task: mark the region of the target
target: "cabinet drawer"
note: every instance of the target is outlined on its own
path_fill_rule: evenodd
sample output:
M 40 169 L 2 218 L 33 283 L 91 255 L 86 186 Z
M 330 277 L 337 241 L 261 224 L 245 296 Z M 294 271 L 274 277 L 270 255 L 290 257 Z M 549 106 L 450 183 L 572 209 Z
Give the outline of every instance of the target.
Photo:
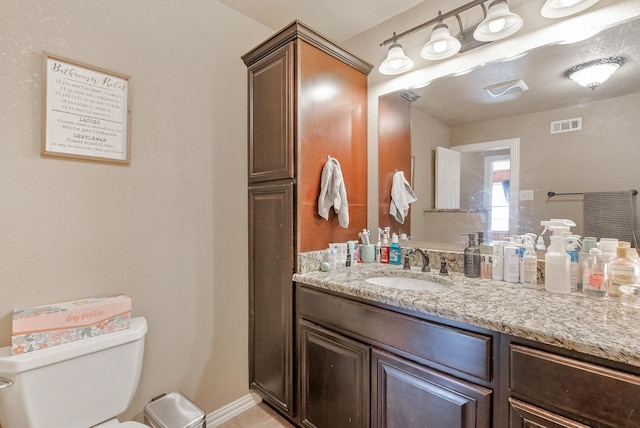
M 640 427 L 640 377 L 604 367 L 518 345 L 511 344 L 510 349 L 510 365 L 509 386 L 512 393 L 526 397 L 528 401 L 562 410 L 583 419 L 617 427 Z
M 369 342 L 377 346 L 388 346 L 425 360 L 431 361 L 441 366 L 456 370 L 482 380 L 491 381 L 492 375 L 491 365 L 493 340 L 492 336 L 475 333 L 427 321 L 328 294 L 321 291 L 305 287 L 299 287 L 297 299 L 299 316 Z

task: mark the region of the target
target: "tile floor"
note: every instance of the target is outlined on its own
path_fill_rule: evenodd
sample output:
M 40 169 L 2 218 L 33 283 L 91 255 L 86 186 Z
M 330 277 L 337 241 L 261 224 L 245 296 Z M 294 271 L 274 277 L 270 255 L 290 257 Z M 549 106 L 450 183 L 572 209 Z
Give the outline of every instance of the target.
M 264 403 L 260 403 L 239 415 L 219 426 L 221 428 L 243 428 L 247 427 L 256 428 L 292 428 L 292 425 Z

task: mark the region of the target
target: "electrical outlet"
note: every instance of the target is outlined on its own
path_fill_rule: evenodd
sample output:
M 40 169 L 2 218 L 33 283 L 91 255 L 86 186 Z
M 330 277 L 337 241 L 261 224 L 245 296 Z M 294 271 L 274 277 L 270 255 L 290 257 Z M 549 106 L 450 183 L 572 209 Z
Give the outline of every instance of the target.
M 520 190 L 520 201 L 530 201 L 534 200 L 534 190 Z

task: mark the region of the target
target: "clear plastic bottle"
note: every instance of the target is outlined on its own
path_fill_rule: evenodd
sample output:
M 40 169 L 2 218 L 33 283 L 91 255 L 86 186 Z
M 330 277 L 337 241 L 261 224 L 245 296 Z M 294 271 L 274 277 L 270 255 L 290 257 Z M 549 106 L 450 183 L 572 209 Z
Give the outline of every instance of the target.
M 578 281 L 577 285 L 578 291 L 582 291 L 583 287 L 584 270 L 585 263 L 589 257 L 589 253 L 591 249 L 596 247 L 597 243 L 597 239 L 594 237 L 585 237 L 582 241 L 582 245 L 578 254 Z
M 621 293 L 618 286 L 622 285 L 633 284 L 640 280 L 640 266 L 628 257 L 628 252 L 629 248 L 623 247 L 617 247 L 617 258 L 610 262 L 608 270 L 609 278 L 609 285 L 608 296 L 612 298 L 619 298 Z
M 608 283 L 607 264 L 606 260 L 602 257 L 602 253 L 600 249 L 596 248 L 591 248 L 587 257 L 583 264 L 582 292 L 585 296 L 603 298 L 607 296 Z
M 479 248 L 477 247 L 475 237 L 475 233 L 469 233 L 469 242 L 468 246 L 464 249 L 464 272 L 465 276 L 469 277 L 474 278 L 480 277 L 481 269 L 481 253 Z
M 565 246 L 565 238 L 562 236 L 555 235 L 550 237 L 551 243 L 545 255 L 545 289 L 550 292 L 562 294 L 570 294 L 571 290 L 571 279 L 570 256 L 566 253 Z
M 578 291 L 578 273 L 579 269 L 578 262 L 578 250 L 574 244 L 569 244 L 566 248 L 567 254 L 569 254 L 570 258 L 571 283 L 571 291 Z
M 528 288 L 537 288 L 537 255 L 532 245 L 526 247 L 525 251 L 522 257 L 522 267 L 520 276 L 523 287 Z
M 398 265 L 402 264 L 401 248 L 399 244 L 398 237 L 397 233 L 392 233 L 392 239 L 391 244 L 389 247 L 389 264 L 394 265 Z

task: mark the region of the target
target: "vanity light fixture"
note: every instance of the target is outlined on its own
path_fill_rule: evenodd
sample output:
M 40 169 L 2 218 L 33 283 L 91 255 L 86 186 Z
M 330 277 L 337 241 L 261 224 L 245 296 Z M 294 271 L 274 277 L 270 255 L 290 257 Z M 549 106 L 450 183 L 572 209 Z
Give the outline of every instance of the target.
M 476 28 L 473 35 L 476 40 L 486 42 L 499 40 L 514 34 L 522 28 L 523 24 L 523 19 L 518 15 L 510 11 L 506 0 L 496 0 L 491 3 L 485 18 Z
M 397 41 L 396 34 L 394 31 L 393 35 L 393 39 L 386 58 L 379 67 L 380 74 L 391 75 L 400 74 L 410 70 L 414 64 L 412 60 L 407 56 L 405 54 L 401 45 Z
M 626 59 L 617 56 L 598 59 L 574 66 L 567 71 L 565 75 L 580 85 L 586 87 L 590 88 L 593 90 L 608 79 L 620 66 L 626 62 Z
M 498 40 L 512 35 L 522 27 L 523 21 L 521 17 L 510 11 L 506 0 L 495 0 L 490 3 L 488 11 L 484 4 L 490 0 L 474 0 L 444 14 L 439 10 L 438 16 L 417 26 L 398 34 L 394 32 L 392 37 L 382 42 L 380 46 L 391 45 L 386 58 L 379 67 L 379 71 L 383 74 L 399 74 L 410 70 L 413 66 L 413 62 L 404 52 L 398 42 L 401 38 L 428 27 L 434 26 L 430 38 L 420 51 L 421 57 L 428 60 L 438 60 L 447 58 L 459 52 L 475 48 L 487 42 Z M 472 26 L 466 34 L 459 14 L 477 6 L 481 7 L 484 17 L 483 21 L 473 31 L 473 39 L 465 37 L 473 30 Z M 455 37 L 450 33 L 449 28 L 443 21 L 454 16 L 457 20 L 460 31 Z
M 546 18 L 560 18 L 579 13 L 596 4 L 600 0 L 547 0 L 541 10 L 541 15 Z
M 428 60 L 435 60 L 447 58 L 454 55 L 459 52 L 462 46 L 460 41 L 451 35 L 447 25 L 441 22 L 434 27 L 430 40 L 423 46 L 420 52 L 421 57 Z

